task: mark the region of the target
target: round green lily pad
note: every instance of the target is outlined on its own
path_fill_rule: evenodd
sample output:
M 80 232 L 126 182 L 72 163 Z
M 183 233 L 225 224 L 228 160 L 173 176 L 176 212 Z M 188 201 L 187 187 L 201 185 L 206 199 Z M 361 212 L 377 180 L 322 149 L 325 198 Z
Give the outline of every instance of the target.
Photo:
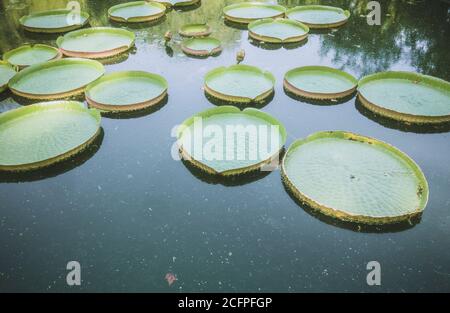
M 4 60 L 17 67 L 22 68 L 32 65 L 44 62 L 55 59 L 58 59 L 62 57 L 62 55 L 58 48 L 46 45 L 40 44 L 36 44 L 34 45 L 24 45 L 17 48 L 9 51 L 4 54 Z
M 274 89 L 275 80 L 274 76 L 270 73 L 253 66 L 239 64 L 228 67 L 219 67 L 207 73 L 205 77 L 205 91 L 210 95 L 218 99 L 231 102 L 242 103 L 259 102 L 264 100 L 272 94 Z
M 256 2 L 244 2 L 240 3 L 234 4 L 224 7 L 223 11 L 226 19 L 232 22 L 246 24 L 259 19 L 268 18 L 276 18 L 285 16 L 286 10 L 283 6 L 279 5 L 266 3 Z
M 358 81 L 351 75 L 343 71 L 324 66 L 306 66 L 293 69 L 286 73 L 284 80 L 284 87 L 295 95 L 311 99 L 324 100 L 344 98 L 354 93 L 357 87 Z
M 0 114 L 0 159 L 0 170 L 13 171 L 22 171 L 40 168 L 68 158 L 86 148 L 95 138 L 99 132 L 101 118 L 98 111 L 86 109 L 82 103 L 71 101 L 59 101 L 35 104 L 13 110 Z
M 8 83 L 13 76 L 16 75 L 16 71 L 8 62 L 2 61 L 0 59 L 0 93 L 7 89 L 8 87 Z
M 9 82 L 9 87 L 13 93 L 22 97 L 33 99 L 47 100 L 52 99 L 61 99 L 82 93 L 87 85 L 102 76 L 105 71 L 103 65 L 97 61 L 84 59 L 70 58 L 65 59 L 55 60 L 34 65 L 26 68 L 13 77 Z
M 65 56 L 88 58 L 96 59 L 97 58 L 106 58 L 114 56 L 129 50 L 134 44 L 135 40 L 135 36 L 133 32 L 124 29 L 108 27 L 94 27 L 96 28 L 91 28 L 74 31 L 62 36 L 57 39 L 57 44 Z
M 164 99 L 167 94 L 168 84 L 166 80 L 161 76 L 156 74 L 140 71 L 126 71 L 124 72 L 117 72 L 106 75 L 89 85 L 85 90 L 86 99 L 90 106 L 105 111 L 119 112 L 132 111 L 143 109 L 159 103 Z
M 200 2 L 202 0 L 153 0 L 151 1 L 157 2 L 163 4 L 168 7 L 178 7 L 189 6 L 194 5 Z
M 201 24 L 190 24 L 184 25 L 180 28 L 179 33 L 181 36 L 186 37 L 200 37 L 209 36 L 212 32 L 212 30 L 209 25 L 208 25 L 204 23 L 199 23 Z
M 299 22 L 292 20 L 281 18 L 274 19 L 270 18 L 255 21 L 249 24 L 248 27 L 250 37 L 259 41 L 270 43 L 288 43 L 299 42 L 304 40 L 308 37 L 309 28 L 305 25 Z
M 311 208 L 317 210 L 326 215 L 345 221 L 372 224 L 384 224 L 400 222 L 421 214 L 426 206 L 428 199 L 428 185 L 425 177 L 420 168 L 407 155 L 390 145 L 375 139 L 347 132 L 335 131 L 337 132 L 322 132 L 314 134 L 305 139 L 295 141 L 285 154 L 282 164 L 282 175 L 287 186 L 294 196 Z
M 56 10 L 53 10 L 37 12 L 23 17 L 20 19 L 20 23 L 27 31 L 45 33 L 57 33 L 71 31 L 85 26 L 88 22 L 89 18 L 89 14 L 85 12 L 75 13 L 70 10 L 64 9 L 60 9 Z
M 375 113 L 394 120 L 414 124 L 430 125 L 450 122 L 450 82 L 445 81 L 434 77 L 411 72 L 382 72 L 367 76 L 360 80 L 358 86 L 358 97 L 363 106 Z
M 110 8 L 108 11 L 109 18 L 114 21 L 121 22 L 142 22 L 153 21 L 161 18 L 165 15 L 166 11 L 166 6 L 160 3 L 155 2 L 139 1 L 135 1 L 116 5 Z
M 232 106 L 221 106 L 198 113 L 185 121 L 178 129 L 178 143 L 183 159 L 210 174 L 225 176 L 235 175 L 257 170 L 276 159 L 286 140 L 286 131 L 283 125 L 270 115 L 254 108 L 248 108 L 242 111 Z
M 350 16 L 350 12 L 336 7 L 320 5 L 305 5 L 303 6 L 298 6 L 291 9 L 286 12 L 286 16 L 290 19 L 298 21 L 314 29 L 327 28 L 339 27 L 347 22 Z
M 215 55 L 221 52 L 222 48 L 220 40 L 210 37 L 200 37 L 198 38 L 191 38 L 184 40 L 181 47 L 184 53 L 188 55 L 197 56 L 203 56 L 201 57 Z

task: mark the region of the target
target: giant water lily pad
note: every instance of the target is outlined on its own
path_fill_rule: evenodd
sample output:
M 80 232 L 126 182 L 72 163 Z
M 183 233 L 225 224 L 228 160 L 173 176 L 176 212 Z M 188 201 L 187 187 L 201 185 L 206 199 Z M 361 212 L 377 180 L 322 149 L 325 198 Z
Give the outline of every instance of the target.
M 286 73 L 284 80 L 284 85 L 287 90 L 298 96 L 313 99 L 321 100 L 334 99 L 338 99 L 346 97 L 354 93 L 357 87 L 358 81 L 351 75 L 345 72 L 333 68 L 322 66 L 306 66 L 293 69 Z
M 361 79 L 358 85 L 358 97 L 364 107 L 375 113 L 396 120 L 416 124 L 437 124 L 450 122 L 450 83 L 446 81 L 433 77 L 410 72 L 382 72 L 365 77 Z
M 259 102 L 264 100 L 272 94 L 274 88 L 275 80 L 274 76 L 270 73 L 253 66 L 243 65 L 241 64 L 228 67 L 219 67 L 207 73 L 205 77 L 205 91 L 210 95 L 221 100 L 239 103 Z
M 107 27 L 96 27 L 94 28 L 84 29 L 71 32 L 57 39 L 57 45 L 65 55 L 74 57 L 93 58 L 105 58 L 114 56 L 129 50 L 134 45 L 135 37 L 134 33 L 124 29 Z
M 8 85 L 8 83 L 13 76 L 17 74 L 15 70 L 8 62 L 2 61 L 0 59 L 0 93 L 7 89 Z
M 51 33 L 57 33 L 71 31 L 82 27 L 88 23 L 89 18 L 89 14 L 85 12 L 75 13 L 72 10 L 62 9 L 53 10 L 37 12 L 23 17 L 20 20 L 20 24 L 27 30 L 32 32 Z
M 259 19 L 268 18 L 273 18 L 284 17 L 286 10 L 283 6 L 273 4 L 257 2 L 244 2 L 230 5 L 224 8 L 223 11 L 226 19 L 232 22 L 246 24 Z
M 67 58 L 38 64 L 28 67 L 20 72 L 11 79 L 9 83 L 9 87 L 14 94 L 27 98 L 44 100 L 65 98 L 82 93 L 87 85 L 102 76 L 105 70 L 102 64 L 96 61 L 92 60 L 72 58 Z
M 319 211 L 326 215 L 346 221 L 373 224 L 382 224 L 398 222 L 409 219 L 422 213 L 427 203 L 428 197 L 428 184 L 420 168 L 406 155 L 397 149 L 383 142 L 370 138 L 346 132 L 318 132 L 307 138 L 294 142 L 287 152 L 282 163 L 282 173 L 284 181 L 294 196 L 311 208 Z
M 248 108 L 242 111 L 232 106 L 222 106 L 201 112 L 186 120 L 178 129 L 178 143 L 183 159 L 189 162 L 210 174 L 216 174 L 224 176 L 235 175 L 257 170 L 277 157 L 286 140 L 286 130 L 280 122 L 268 114 L 253 108 Z
M 79 152 L 85 148 L 93 141 L 100 130 L 100 115 L 98 111 L 86 109 L 82 103 L 70 101 L 60 101 L 35 104 L 13 110 L 0 114 L 0 170 L 15 171 L 31 170 L 43 167 L 65 159 Z
M 118 112 L 133 111 L 146 108 L 159 103 L 163 100 L 167 93 L 168 84 L 164 78 L 156 74 L 140 71 L 127 71 L 123 72 L 118 72 L 106 75 L 89 85 L 86 89 L 86 99 L 90 106 L 106 111 Z
M 32 65 L 44 62 L 51 60 L 60 58 L 62 55 L 58 49 L 54 47 L 46 45 L 40 44 L 34 45 L 24 45 L 12 50 L 11 50 L 4 54 L 4 60 L 15 66 L 22 68 Z
M 305 24 L 311 28 L 329 28 L 341 26 L 347 22 L 350 16 L 350 12 L 337 7 L 318 5 L 305 5 L 303 6 L 298 6 L 287 11 L 286 16 L 290 19 L 296 20 Z
M 151 0 L 155 2 L 161 3 L 168 7 L 178 7 L 189 6 L 197 4 L 202 0 Z
M 257 40 L 270 43 L 289 43 L 298 42 L 302 41 L 307 38 L 309 30 L 307 26 L 299 22 L 292 20 L 280 18 L 274 19 L 270 18 L 268 19 L 264 19 L 258 20 L 253 22 L 248 25 L 249 33 L 250 37 Z
M 111 7 L 108 11 L 109 18 L 114 21 L 121 22 L 142 22 L 153 21 L 158 19 L 164 16 L 166 12 L 166 6 L 160 3 L 155 2 L 139 1 L 135 1 L 121 4 Z
M 203 37 L 199 38 L 192 38 L 184 40 L 182 44 L 182 48 L 183 52 L 189 55 L 196 56 L 201 56 L 201 57 L 213 55 L 220 53 L 222 50 L 221 42 L 218 39 L 210 37 Z
M 179 34 L 184 37 L 198 37 L 209 36 L 212 32 L 212 30 L 210 26 L 205 23 L 201 23 L 197 24 L 187 24 L 182 26 L 179 31 Z

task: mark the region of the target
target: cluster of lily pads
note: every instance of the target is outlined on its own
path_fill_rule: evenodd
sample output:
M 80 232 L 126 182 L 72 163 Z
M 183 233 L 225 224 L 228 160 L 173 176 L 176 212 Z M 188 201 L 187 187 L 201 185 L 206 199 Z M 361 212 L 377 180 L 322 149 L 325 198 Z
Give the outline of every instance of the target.
M 281 164 L 282 177 L 286 186 L 299 201 L 327 215 L 347 221 L 374 224 L 392 223 L 407 220 L 422 213 L 428 199 L 428 184 L 420 168 L 405 154 L 388 144 L 372 138 L 341 131 L 320 132 L 294 142 L 284 154 L 287 133 L 282 123 L 270 115 L 255 108 L 247 108 L 242 111 L 237 107 L 227 105 L 204 111 L 186 120 L 179 129 L 178 140 L 180 152 L 184 159 L 209 174 L 227 177 L 256 171 L 284 155 Z M 168 83 L 162 76 L 152 73 L 137 71 L 118 72 L 105 75 L 104 66 L 98 60 L 119 55 L 134 47 L 135 34 L 125 29 L 110 27 L 81 28 L 88 24 L 89 13 L 81 12 L 76 22 L 67 20 L 68 10 L 53 10 L 24 16 L 20 21 L 26 31 L 51 33 L 68 32 L 56 40 L 58 48 L 44 45 L 26 45 L 5 53 L 0 64 L 0 92 L 8 88 L 17 96 L 35 100 L 57 100 L 83 94 L 90 108 L 77 101 L 57 101 L 38 103 L 0 114 L 0 171 L 27 171 L 41 168 L 72 156 L 87 147 L 100 134 L 100 112 L 118 112 L 142 110 L 162 102 L 167 95 Z M 399 72 L 376 73 L 358 80 L 351 75 L 340 70 L 323 66 L 306 66 L 290 70 L 285 74 L 283 84 L 286 92 L 296 97 L 325 101 L 335 101 L 352 97 L 357 93 L 359 101 L 373 113 L 410 124 L 435 125 L 450 122 L 450 83 L 440 79 L 415 73 Z M 343 26 L 348 20 L 351 13 L 339 8 L 324 6 L 301 6 L 288 10 L 281 5 L 247 2 L 226 6 L 223 12 L 227 22 L 247 25 L 250 37 L 259 41 L 273 43 L 301 42 L 306 39 L 311 28 L 326 28 Z M 205 159 L 200 151 L 191 148 L 192 133 L 197 118 L 202 119 L 203 125 L 230 126 L 265 126 L 276 130 L 277 145 L 267 152 L 257 154 L 255 159 Z M 239 64 L 213 69 L 205 75 L 204 88 L 208 96 L 233 104 L 248 106 L 266 101 L 273 95 L 276 78 L 270 73 L 250 65 Z M 133 1 L 111 7 L 108 12 L 110 20 L 123 23 L 150 22 L 163 18 L 167 12 L 167 7 L 198 4 L 199 0 Z M 222 51 L 221 42 L 210 36 L 212 30 L 207 24 L 190 24 L 182 27 L 178 33 L 184 38 L 182 49 L 187 55 L 208 56 Z M 233 151 L 222 151 L 222 155 L 249 154 L 258 146 L 249 145 L 245 138 L 238 138 L 239 144 L 232 146 Z

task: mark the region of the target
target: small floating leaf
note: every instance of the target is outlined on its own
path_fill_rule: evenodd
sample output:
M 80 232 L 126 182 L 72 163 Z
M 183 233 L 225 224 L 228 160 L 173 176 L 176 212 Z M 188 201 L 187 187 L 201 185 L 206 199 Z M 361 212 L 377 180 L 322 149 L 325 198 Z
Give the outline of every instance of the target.
M 181 27 L 179 31 L 179 34 L 184 37 L 198 37 L 209 36 L 212 32 L 212 30 L 208 24 L 203 23 L 201 24 L 188 24 Z
M 244 2 L 230 5 L 224 8 L 223 11 L 226 19 L 232 22 L 246 24 L 259 19 L 268 18 L 273 18 L 284 17 L 286 10 L 283 6 L 279 5 L 266 3 L 256 2 Z
M 57 44 L 65 56 L 89 58 L 104 58 L 111 57 L 124 52 L 130 49 L 134 45 L 135 37 L 134 33 L 124 29 L 108 27 L 94 27 L 96 28 L 91 28 L 74 31 L 62 36 L 57 39 Z
M 60 51 L 56 48 L 51 46 L 40 44 L 34 45 L 24 45 L 17 48 L 9 51 L 4 54 L 4 60 L 15 66 L 21 68 L 59 58 L 61 57 Z
M 320 5 L 305 5 L 301 6 L 298 6 L 291 9 L 286 12 L 286 16 L 290 19 L 298 21 L 305 24 L 311 28 L 331 28 L 340 26 L 346 23 L 350 16 L 350 12 L 336 7 Z
M 67 58 L 38 64 L 28 67 L 20 72 L 11 79 L 9 83 L 9 87 L 14 94 L 27 98 L 34 99 L 59 99 L 82 93 L 87 85 L 102 76 L 105 70 L 102 64 L 96 61 L 92 60 L 71 58 Z
M 120 112 L 127 111 L 133 111 L 143 109 L 159 103 L 163 100 L 167 93 L 168 84 L 164 78 L 156 74 L 140 71 L 126 71 L 124 72 L 117 72 L 106 75 L 89 85 L 86 89 L 86 99 L 90 106 L 106 111 Z
M 351 75 L 345 72 L 333 68 L 322 66 L 306 66 L 293 69 L 286 73 L 284 81 L 284 85 L 287 90 L 298 96 L 312 99 L 325 100 L 344 98 L 356 91 L 358 80 Z
M 108 11 L 109 18 L 114 21 L 121 22 L 128 22 L 132 23 L 137 22 L 144 22 L 153 21 L 161 18 L 165 15 L 166 11 L 166 6 L 160 3 L 155 2 L 139 1 L 135 1 L 116 5 L 110 8 Z
M 242 111 L 232 106 L 221 106 L 201 112 L 183 122 L 178 131 L 178 142 L 183 158 L 189 162 L 210 174 L 226 176 L 236 175 L 260 169 L 264 165 L 270 163 L 279 153 L 286 141 L 286 131 L 283 125 L 270 115 L 254 108 L 248 108 Z M 214 130 L 212 139 L 208 130 Z
M 219 99 L 232 102 L 241 103 L 259 102 L 270 96 L 273 92 L 275 80 L 274 76 L 270 73 L 253 66 L 239 64 L 228 67 L 220 67 L 213 70 L 206 74 L 205 79 L 205 91 L 212 96 Z
M 222 51 L 221 43 L 218 39 L 210 37 L 201 37 L 197 38 L 192 38 L 184 40 L 182 44 L 182 48 L 183 52 L 189 55 L 198 56 L 208 56 L 217 54 Z
M 364 107 L 375 113 L 396 120 L 416 124 L 437 124 L 450 122 L 450 83 L 446 81 L 433 77 L 411 72 L 382 72 L 367 76 L 360 80 L 358 86 L 358 97 Z
M 299 22 L 292 20 L 279 18 L 277 19 L 270 19 L 264 19 L 258 20 L 253 22 L 248 25 L 249 33 L 250 37 L 257 40 L 264 42 L 273 43 L 287 43 L 298 42 L 302 41 L 307 38 L 309 30 L 307 26 Z
M 13 110 L 0 114 L 0 170 L 15 171 L 31 170 L 47 166 L 67 158 L 79 152 L 85 148 L 93 141 L 100 130 L 100 115 L 98 111 L 86 109 L 82 103 L 71 101 L 59 101 L 35 104 Z
M 326 215 L 346 221 L 370 224 L 384 224 L 404 221 L 421 214 L 427 204 L 428 196 L 428 184 L 420 168 L 406 155 L 397 149 L 383 142 L 370 138 L 346 132 L 322 132 L 314 134 L 305 139 L 295 141 L 287 152 L 282 163 L 282 175 L 287 186 L 294 196 L 313 209 L 317 210 Z
M 55 10 L 43 11 L 24 16 L 20 20 L 20 24 L 27 30 L 33 32 L 52 33 L 56 33 L 65 32 L 77 29 L 82 27 L 88 23 L 89 18 L 89 14 L 85 12 L 75 13 L 70 10 L 64 9 Z M 74 18 L 72 17 L 74 14 L 78 15 Z
M 3 92 L 8 87 L 8 83 L 10 80 L 16 73 L 15 69 L 7 62 L 3 61 L 0 60 L 0 92 Z
M 153 0 L 151 1 L 157 2 L 163 4 L 168 7 L 176 7 L 189 6 L 194 5 L 200 2 L 202 0 Z

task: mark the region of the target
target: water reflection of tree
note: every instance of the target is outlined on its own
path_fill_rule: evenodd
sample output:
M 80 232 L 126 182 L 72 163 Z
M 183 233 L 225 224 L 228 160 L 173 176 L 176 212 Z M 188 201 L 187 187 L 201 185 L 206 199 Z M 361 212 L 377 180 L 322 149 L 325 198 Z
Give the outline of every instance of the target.
M 410 60 L 411 64 L 417 71 L 450 80 L 450 64 L 448 40 L 450 34 L 449 5 L 443 2 L 436 1 L 410 0 L 402 0 L 380 1 L 382 12 L 382 26 L 369 26 L 366 22 L 365 15 L 367 14 L 366 7 L 369 0 L 348 0 L 322 1 L 308 0 L 304 1 L 294 0 L 279 1 L 289 6 L 293 6 L 301 4 L 327 4 L 349 9 L 352 13 L 352 17 L 347 25 L 331 35 L 322 35 L 322 54 L 330 56 L 334 62 L 342 67 L 349 67 L 361 75 L 390 69 L 393 64 L 399 62 L 403 59 Z

